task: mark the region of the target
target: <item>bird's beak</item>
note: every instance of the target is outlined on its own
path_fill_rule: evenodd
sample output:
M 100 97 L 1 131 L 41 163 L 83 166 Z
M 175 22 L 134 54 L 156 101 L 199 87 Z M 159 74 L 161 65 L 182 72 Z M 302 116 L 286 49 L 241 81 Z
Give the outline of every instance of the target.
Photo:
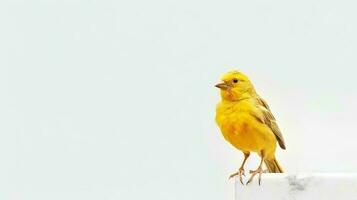
M 225 90 L 226 90 L 230 88 L 230 85 L 227 84 L 223 82 L 221 83 L 219 83 L 214 86 L 218 88 L 220 89 Z

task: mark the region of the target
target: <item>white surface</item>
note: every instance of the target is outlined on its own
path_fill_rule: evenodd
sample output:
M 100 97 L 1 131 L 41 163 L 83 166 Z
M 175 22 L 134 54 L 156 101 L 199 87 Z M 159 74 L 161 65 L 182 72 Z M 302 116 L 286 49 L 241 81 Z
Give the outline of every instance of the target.
M 247 186 L 243 186 L 237 178 L 235 181 L 235 200 L 256 200 L 260 199 L 271 200 L 336 200 L 353 200 L 357 199 L 357 174 L 299 174 L 295 175 L 279 174 L 264 174 L 262 178 L 262 183 L 259 187 L 257 180 Z

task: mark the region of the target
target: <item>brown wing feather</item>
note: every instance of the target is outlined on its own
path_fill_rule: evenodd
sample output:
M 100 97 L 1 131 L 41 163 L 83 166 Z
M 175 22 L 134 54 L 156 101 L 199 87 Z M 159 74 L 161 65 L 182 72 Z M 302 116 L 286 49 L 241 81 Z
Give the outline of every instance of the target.
M 266 101 L 260 97 L 258 96 L 257 98 L 258 102 L 261 106 L 265 108 L 264 110 L 263 108 L 264 122 L 272 131 L 275 135 L 278 141 L 279 145 L 282 149 L 286 149 L 285 142 L 282 134 L 276 122 L 275 118 L 271 112 L 271 111 Z

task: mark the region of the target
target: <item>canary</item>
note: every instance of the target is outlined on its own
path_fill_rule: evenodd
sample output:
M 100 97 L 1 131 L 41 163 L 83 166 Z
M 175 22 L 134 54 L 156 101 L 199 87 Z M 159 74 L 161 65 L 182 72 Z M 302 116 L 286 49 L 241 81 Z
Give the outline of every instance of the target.
M 240 181 L 243 185 L 242 176 L 244 173 L 244 165 L 251 152 L 257 153 L 261 159 L 259 166 L 256 170 L 250 170 L 251 175 L 246 184 L 249 184 L 258 173 L 258 182 L 260 186 L 262 173 L 267 171 L 262 169 L 262 165 L 264 161 L 269 173 L 283 173 L 283 169 L 279 164 L 275 156 L 276 146 L 277 142 L 282 149 L 286 149 L 284 138 L 268 105 L 257 93 L 252 83 L 247 76 L 240 72 L 236 71 L 230 71 L 221 77 L 222 82 L 215 85 L 220 91 L 221 100 L 216 107 L 216 115 L 215 120 L 222 133 L 224 138 L 237 149 L 243 152 L 244 156 L 244 159 L 238 171 L 230 176 L 230 178 L 239 175 Z

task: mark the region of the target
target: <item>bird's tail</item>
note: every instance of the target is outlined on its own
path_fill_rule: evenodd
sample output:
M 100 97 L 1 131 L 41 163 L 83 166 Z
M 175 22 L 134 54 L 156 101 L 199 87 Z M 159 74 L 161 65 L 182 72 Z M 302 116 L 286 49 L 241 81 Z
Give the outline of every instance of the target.
M 274 159 L 270 160 L 264 160 L 264 162 L 267 168 L 269 173 L 283 173 L 283 171 L 282 167 L 281 167 L 275 157 Z

